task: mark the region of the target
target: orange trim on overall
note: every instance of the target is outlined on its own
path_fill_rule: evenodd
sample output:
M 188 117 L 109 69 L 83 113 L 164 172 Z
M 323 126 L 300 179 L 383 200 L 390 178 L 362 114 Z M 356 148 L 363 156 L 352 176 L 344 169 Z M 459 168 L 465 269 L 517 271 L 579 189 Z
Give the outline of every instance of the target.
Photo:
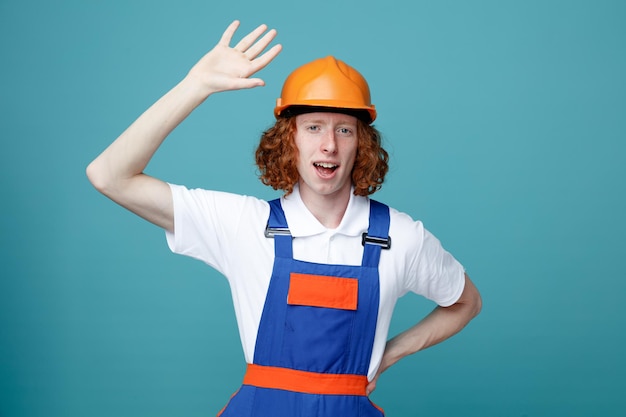
M 286 368 L 248 364 L 246 373 L 244 377 L 243 384 L 263 388 L 277 389 L 312 394 L 341 395 L 347 395 L 366 396 L 367 377 L 363 375 L 341 374 L 328 374 L 297 370 Z
M 299 305 L 332 308 L 348 310 L 356 310 L 358 298 L 358 279 L 354 278 L 344 278 L 296 273 L 291 273 L 287 303 L 291 305 Z
M 239 393 L 239 389 L 234 393 L 232 394 L 230 398 L 228 403 L 217 413 L 216 417 L 220 417 L 223 413 L 227 407 L 230 403 L 230 399 L 231 400 Z

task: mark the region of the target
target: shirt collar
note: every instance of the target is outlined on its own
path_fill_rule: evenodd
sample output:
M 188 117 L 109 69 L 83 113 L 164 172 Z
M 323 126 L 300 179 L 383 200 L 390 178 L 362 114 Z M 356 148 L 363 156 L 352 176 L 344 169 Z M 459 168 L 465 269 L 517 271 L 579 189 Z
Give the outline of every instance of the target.
M 290 195 L 281 197 L 281 202 L 290 231 L 293 237 L 302 237 L 311 236 L 324 233 L 331 231 L 336 234 L 341 234 L 349 236 L 358 236 L 367 230 L 369 223 L 369 198 L 361 196 L 355 196 L 352 189 L 350 195 L 350 199 L 345 213 L 339 226 L 333 231 L 320 223 L 308 209 L 301 198 L 298 185 L 296 184 L 293 191 Z

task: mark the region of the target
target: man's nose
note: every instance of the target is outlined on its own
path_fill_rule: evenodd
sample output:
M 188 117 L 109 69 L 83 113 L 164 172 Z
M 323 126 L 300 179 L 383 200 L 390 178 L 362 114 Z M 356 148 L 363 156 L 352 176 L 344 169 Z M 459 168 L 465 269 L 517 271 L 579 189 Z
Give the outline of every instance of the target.
M 336 139 L 334 131 L 331 130 L 324 135 L 322 142 L 322 149 L 324 152 L 331 153 L 335 153 L 337 149 L 337 146 Z

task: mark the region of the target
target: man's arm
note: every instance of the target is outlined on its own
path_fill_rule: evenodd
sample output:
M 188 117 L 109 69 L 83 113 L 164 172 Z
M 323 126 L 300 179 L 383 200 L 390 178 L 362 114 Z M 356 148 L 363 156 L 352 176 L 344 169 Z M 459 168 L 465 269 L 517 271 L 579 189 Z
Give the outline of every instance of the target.
M 171 193 L 166 183 L 143 173 L 153 155 L 166 138 L 191 112 L 212 94 L 223 91 L 251 88 L 264 85 L 263 80 L 250 77 L 270 63 L 280 53 L 281 45 L 275 45 L 263 54 L 264 49 L 271 43 L 277 33 L 274 29 L 266 33 L 267 27 L 263 24 L 247 35 L 234 47 L 228 46 L 240 23 L 236 20 L 227 28 L 217 45 L 191 69 L 185 78 L 148 109 L 87 167 L 87 176 L 96 189 L 117 203 L 149 221 L 169 231 L 174 231 L 173 206 Z
M 374 379 L 368 384 L 367 391 L 368 396 L 375 389 L 377 379 L 383 372 L 403 358 L 441 342 L 462 330 L 480 311 L 482 307 L 482 302 L 479 292 L 466 274 L 465 277 L 465 288 L 456 303 L 448 307 L 437 307 L 427 316 L 416 325 L 390 339 L 387 343 L 379 369 Z

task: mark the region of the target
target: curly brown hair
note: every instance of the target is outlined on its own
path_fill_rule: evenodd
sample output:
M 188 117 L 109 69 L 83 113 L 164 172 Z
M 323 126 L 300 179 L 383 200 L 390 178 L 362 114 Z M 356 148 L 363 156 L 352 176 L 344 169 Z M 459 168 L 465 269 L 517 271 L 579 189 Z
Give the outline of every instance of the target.
M 297 167 L 298 150 L 295 143 L 296 126 L 295 115 L 291 117 L 278 118 L 275 124 L 262 134 L 255 156 L 262 183 L 270 186 L 276 190 L 283 190 L 288 196 L 292 191 L 299 178 Z M 381 188 L 385 176 L 388 171 L 388 154 L 382 146 L 382 138 L 380 132 L 374 127 L 357 118 L 357 130 L 358 144 L 355 162 L 352 172 L 352 181 L 355 195 L 364 196 L 370 195 Z

